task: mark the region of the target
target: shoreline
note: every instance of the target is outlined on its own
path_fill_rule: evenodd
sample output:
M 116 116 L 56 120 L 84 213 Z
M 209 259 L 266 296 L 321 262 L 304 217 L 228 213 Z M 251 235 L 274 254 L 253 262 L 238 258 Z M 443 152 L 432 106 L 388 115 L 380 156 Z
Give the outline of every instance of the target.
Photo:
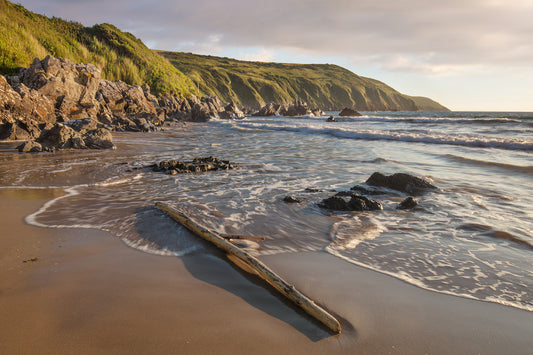
M 156 256 L 132 249 L 108 233 L 89 229 L 53 229 L 30 226 L 23 219 L 56 195 L 46 190 L 0 190 L 1 222 L 6 232 L 0 240 L 0 315 L 4 321 L 0 333 L 0 351 L 8 353 L 29 353 L 38 349 L 44 353 L 154 353 L 170 352 L 191 353 L 438 353 L 526 353 L 533 345 L 533 313 L 524 310 L 427 291 L 388 276 L 351 264 L 325 253 L 300 253 L 265 256 L 260 259 L 315 301 L 324 305 L 343 319 L 344 331 L 339 337 L 332 336 L 295 310 L 270 291 L 229 265 L 215 249 L 179 258 Z M 36 256 L 38 261 L 22 263 Z

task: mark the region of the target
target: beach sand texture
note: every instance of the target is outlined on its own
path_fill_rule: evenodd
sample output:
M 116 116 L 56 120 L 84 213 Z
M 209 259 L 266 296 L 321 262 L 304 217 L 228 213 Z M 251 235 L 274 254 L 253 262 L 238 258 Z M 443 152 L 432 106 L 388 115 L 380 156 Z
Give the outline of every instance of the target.
M 97 353 L 130 354 L 166 353 L 185 354 L 421 354 L 527 354 L 533 347 L 533 314 L 529 312 L 499 305 L 430 292 L 378 273 L 360 268 L 323 253 L 301 253 L 266 256 L 260 259 L 310 297 L 342 318 L 343 334 L 334 337 L 276 295 L 231 266 L 216 249 L 180 258 L 150 255 L 130 248 L 109 234 L 96 230 L 38 228 L 24 224 L 24 217 L 58 194 L 55 190 L 27 190 L 7 189 L 0 191 L 1 226 L 0 255 L 0 354 L 93 354 Z

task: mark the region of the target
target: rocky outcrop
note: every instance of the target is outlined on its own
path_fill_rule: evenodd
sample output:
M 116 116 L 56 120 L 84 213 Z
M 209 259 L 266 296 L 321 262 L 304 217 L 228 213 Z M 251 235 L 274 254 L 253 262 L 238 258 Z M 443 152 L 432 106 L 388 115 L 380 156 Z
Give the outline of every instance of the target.
M 237 164 L 232 163 L 226 160 L 222 160 L 218 158 L 210 157 L 206 157 L 202 158 L 196 158 L 191 161 L 185 162 L 177 160 L 163 161 L 151 166 L 152 170 L 158 172 L 164 172 L 171 175 L 189 173 L 199 173 L 211 171 L 228 170 L 236 168 Z
M 206 121 L 212 119 L 224 118 L 231 119 L 243 118 L 244 114 L 233 103 L 223 106 L 217 97 L 190 98 L 184 99 L 169 94 L 158 99 L 152 94 L 148 85 L 132 86 L 120 81 L 113 82 L 101 78 L 100 70 L 91 64 L 76 64 L 66 59 L 48 56 L 42 60 L 35 59 L 29 68 L 23 69 L 16 75 L 4 77 L 0 75 L 0 139 L 15 140 L 36 140 L 41 143 L 44 150 L 55 148 L 59 149 L 72 148 L 111 148 L 108 130 L 145 132 L 155 130 L 167 120 Z M 67 124 L 60 126 L 57 123 L 83 119 L 90 119 L 100 126 L 89 133 L 78 132 Z M 31 143 L 21 150 L 37 150 L 38 145 Z M 53 132 L 58 137 L 50 137 Z
M 16 148 L 21 152 L 53 151 L 57 149 L 115 149 L 115 145 L 112 142 L 112 136 L 110 131 L 94 120 L 90 119 L 84 119 L 82 120 L 77 120 L 61 123 L 57 123 L 49 128 L 43 130 L 39 138 L 35 141 L 27 141 Z
M 253 116 L 261 116 L 265 117 L 274 116 L 302 116 L 306 115 L 315 116 L 320 116 L 324 113 L 319 109 L 312 109 L 308 107 L 307 103 L 300 100 L 296 100 L 292 105 L 284 104 L 270 103 L 261 108 L 260 110 L 253 114 Z
M 355 117 L 362 116 L 359 112 L 354 109 L 348 108 L 343 108 L 339 114 L 340 117 Z
M 375 171 L 365 183 L 368 185 L 375 186 L 384 187 L 399 191 L 413 195 L 419 195 L 430 190 L 435 190 L 438 188 L 426 180 L 404 173 L 398 173 L 388 176 L 387 176 Z

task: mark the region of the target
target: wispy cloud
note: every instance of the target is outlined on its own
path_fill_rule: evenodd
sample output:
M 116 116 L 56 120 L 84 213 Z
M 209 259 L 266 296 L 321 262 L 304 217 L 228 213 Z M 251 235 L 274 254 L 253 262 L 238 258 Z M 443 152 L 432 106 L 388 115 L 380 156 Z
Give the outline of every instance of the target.
M 96 1 L 64 0 L 22 0 L 22 4 L 34 10 L 80 21 L 87 25 L 104 22 L 111 22 L 133 33 L 148 43 L 157 43 L 158 48 L 216 53 L 226 47 L 261 47 L 265 49 L 257 58 L 269 59 L 268 52 L 278 49 L 295 49 L 317 54 L 322 53 L 373 58 L 383 65 L 391 67 L 391 62 L 397 61 L 396 70 L 442 71 L 438 68 L 477 65 L 531 65 L 533 61 L 533 47 L 530 42 L 533 37 L 533 6 L 530 0 L 512 1 L 490 0 L 398 0 L 394 1 L 374 0 L 271 0 L 267 2 L 248 0 L 194 0 L 163 0 L 149 4 L 134 0 Z M 399 58 L 407 58 L 402 65 Z

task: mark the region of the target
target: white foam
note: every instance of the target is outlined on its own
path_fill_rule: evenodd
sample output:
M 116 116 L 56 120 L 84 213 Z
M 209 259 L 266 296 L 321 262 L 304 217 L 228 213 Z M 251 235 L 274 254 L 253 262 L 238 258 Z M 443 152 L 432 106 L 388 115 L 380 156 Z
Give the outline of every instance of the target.
M 307 124 L 300 122 L 296 125 L 285 121 L 280 123 L 251 123 L 253 122 L 241 123 L 238 129 L 258 130 L 285 131 L 313 135 L 326 135 L 334 137 L 347 139 L 375 141 L 376 140 L 418 143 L 452 145 L 483 148 L 494 148 L 510 150 L 516 150 L 533 151 L 533 141 L 514 138 L 500 138 L 470 134 L 450 134 L 436 131 L 420 130 L 416 131 L 412 130 L 385 130 L 357 129 L 357 126 L 352 124 L 339 124 L 334 127 L 326 125 L 322 123 L 312 122 Z
M 359 262 L 343 255 L 338 251 L 328 246 L 324 250 L 330 254 L 348 262 L 364 268 L 399 279 L 413 285 L 423 289 L 439 293 L 475 300 L 480 301 L 496 303 L 500 304 L 533 312 L 533 305 L 525 304 L 502 299 L 490 296 L 483 299 L 475 297 L 469 294 L 444 290 L 437 290 L 427 285 L 422 281 L 412 277 L 404 271 L 392 272 L 380 269 L 374 266 Z

